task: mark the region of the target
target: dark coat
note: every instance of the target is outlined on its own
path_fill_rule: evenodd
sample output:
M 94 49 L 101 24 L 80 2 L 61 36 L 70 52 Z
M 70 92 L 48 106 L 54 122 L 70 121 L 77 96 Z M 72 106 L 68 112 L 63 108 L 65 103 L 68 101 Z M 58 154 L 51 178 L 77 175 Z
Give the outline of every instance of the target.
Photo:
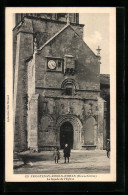
M 107 145 L 106 150 L 109 151 L 110 151 L 110 142 L 107 142 Z
M 70 148 L 69 147 L 65 147 L 63 151 L 64 153 L 64 157 L 70 157 Z

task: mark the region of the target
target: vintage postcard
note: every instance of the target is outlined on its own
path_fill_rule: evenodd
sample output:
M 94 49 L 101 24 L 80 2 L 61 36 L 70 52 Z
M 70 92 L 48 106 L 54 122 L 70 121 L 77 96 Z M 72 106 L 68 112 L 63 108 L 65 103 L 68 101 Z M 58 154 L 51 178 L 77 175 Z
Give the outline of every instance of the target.
M 116 7 L 84 7 L 80 8 L 76 7 L 26 7 L 6 7 L 5 10 L 5 52 L 6 78 L 5 121 L 5 182 L 81 182 L 85 181 L 94 182 L 103 182 L 116 181 Z

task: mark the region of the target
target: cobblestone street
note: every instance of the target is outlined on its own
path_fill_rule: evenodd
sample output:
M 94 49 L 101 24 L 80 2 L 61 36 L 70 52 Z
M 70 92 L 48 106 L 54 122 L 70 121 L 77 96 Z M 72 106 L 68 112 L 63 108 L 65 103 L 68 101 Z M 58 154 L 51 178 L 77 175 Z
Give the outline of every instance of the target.
M 31 162 L 24 166 L 22 161 L 14 162 L 14 173 L 17 174 L 103 174 L 107 173 L 106 174 L 110 172 L 110 159 L 108 159 L 106 155 L 106 151 L 78 151 L 72 150 L 71 153 L 70 162 L 65 164 L 64 162 L 63 153 L 64 152 L 60 151 L 61 155 L 61 157 L 58 164 L 55 164 L 54 160 L 52 160 L 52 153 L 54 152 L 46 152 L 45 150 L 45 153 L 49 153 L 50 159 L 42 161 Z

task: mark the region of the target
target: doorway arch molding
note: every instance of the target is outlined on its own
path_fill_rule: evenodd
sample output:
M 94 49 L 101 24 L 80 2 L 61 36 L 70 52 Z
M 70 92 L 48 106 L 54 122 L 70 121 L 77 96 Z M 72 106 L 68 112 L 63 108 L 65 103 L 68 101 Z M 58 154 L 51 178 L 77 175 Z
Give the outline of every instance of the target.
M 64 115 L 59 117 L 57 120 L 56 126 L 57 128 L 57 144 L 60 145 L 60 128 L 62 124 L 66 122 L 70 122 L 72 124 L 73 128 L 74 135 L 73 140 L 73 149 L 80 149 L 81 145 L 81 134 L 83 126 L 79 118 L 74 115 L 68 114 L 69 115 Z

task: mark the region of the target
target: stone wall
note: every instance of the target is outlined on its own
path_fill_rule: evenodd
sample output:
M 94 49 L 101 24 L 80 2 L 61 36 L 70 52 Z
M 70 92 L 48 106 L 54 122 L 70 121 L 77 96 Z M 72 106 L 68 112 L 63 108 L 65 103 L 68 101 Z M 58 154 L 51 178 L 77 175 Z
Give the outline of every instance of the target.
M 38 20 L 33 20 L 33 30 L 35 34 L 37 39 L 38 47 L 40 47 L 56 33 L 62 29 L 66 24 L 67 23 L 60 23 L 62 22 L 58 23 L 57 21 L 48 21 L 42 20 L 44 21 Z M 78 33 L 81 38 L 83 38 L 83 26 L 75 24 L 71 24 L 71 25 L 76 32 Z
M 33 53 L 33 35 L 31 34 L 20 32 L 17 35 L 16 57 L 15 68 L 15 73 L 14 96 L 14 118 L 15 140 L 15 144 L 14 148 L 16 151 L 19 150 L 23 150 L 27 148 L 27 111 L 28 95 L 27 76 L 27 68 L 25 60 L 27 58 Z
M 60 146 L 60 127 L 64 121 L 68 121 L 72 124 L 74 131 L 74 140 L 73 149 L 86 149 L 86 146 L 93 146 L 98 149 L 103 149 L 103 128 L 102 119 L 103 113 L 98 113 L 98 96 L 100 95 L 99 70 L 99 64 L 97 56 L 93 53 L 90 49 L 70 27 L 68 27 L 54 40 L 42 49 L 35 57 L 35 85 L 36 89 L 35 93 L 40 94 L 39 103 L 39 150 L 46 149 L 47 147 L 56 145 Z M 64 56 L 68 54 L 74 56 L 76 61 L 75 68 L 75 75 L 66 75 L 62 72 L 51 71 L 47 71 L 47 57 L 45 56 L 64 58 Z M 63 92 L 64 83 L 68 80 L 72 81 L 75 88 L 73 92 L 72 96 L 66 96 Z M 63 118 L 59 125 L 57 121 Z M 44 105 L 46 106 L 46 110 L 44 110 Z M 48 120 L 48 123 L 43 122 Z M 74 121 L 79 121 L 77 123 Z
M 68 78 L 75 80 L 76 83 L 78 83 L 79 89 L 95 90 L 99 90 L 100 88 L 100 65 L 97 57 L 80 38 L 70 27 L 67 27 L 61 34 L 57 36 L 54 40 L 41 50 L 40 55 L 39 53 L 36 57 L 36 64 L 38 64 L 38 66 L 36 66 L 36 87 L 55 88 L 60 88 L 61 85 L 64 80 Z M 47 60 L 46 56 L 57 57 L 63 58 L 68 54 L 69 54 L 75 57 L 76 62 L 75 67 L 75 73 L 72 77 L 72 75 L 66 75 L 65 76 L 63 72 L 53 72 L 47 71 Z M 81 91 L 80 94 L 81 96 Z
M 33 94 L 29 102 L 28 118 L 28 148 L 33 149 L 36 151 L 38 151 L 38 102 L 39 104 L 38 98 L 38 94 L 34 95 Z
M 47 45 L 38 53 L 33 55 L 33 41 L 35 36 L 37 39 L 38 47 L 42 46 L 42 45 L 65 25 L 65 23 L 60 23 L 49 21 L 35 19 L 25 18 L 22 24 L 14 30 L 14 54 L 16 53 L 16 58 L 14 55 L 15 64 L 14 68 L 15 72 L 14 101 L 15 124 L 14 122 L 15 130 L 15 150 L 24 150 L 28 148 L 32 148 L 38 151 L 48 147 L 60 144 L 60 127 L 64 122 L 68 121 L 72 124 L 74 132 L 73 137 L 74 149 L 82 149 L 83 145 L 93 145 L 99 149 L 103 149 L 103 130 L 104 126 L 103 122 L 104 118 L 104 107 L 103 100 L 99 101 L 98 97 L 100 92 L 100 65 L 98 61 L 98 58 L 82 40 L 83 26 L 71 24 L 72 28 L 68 27 Z M 64 59 L 65 55 L 72 55 L 75 59 L 75 75 L 68 75 L 63 72 L 47 71 L 47 56 L 54 57 L 58 57 Z M 66 96 L 63 89 L 68 79 L 72 80 L 72 83 L 74 88 L 72 96 Z M 89 126 L 91 120 L 92 127 Z M 91 131 L 88 131 L 88 125 Z M 76 34 L 72 27 L 76 30 Z
M 31 99 L 32 95 L 35 94 L 35 61 L 33 57 L 28 63 L 29 64 L 25 64 L 27 65 L 27 70 L 28 78 L 27 83 L 28 81 L 28 98 Z
M 105 123 L 104 121 L 105 125 L 106 130 L 107 128 L 106 133 L 106 138 L 110 139 L 110 75 L 106 74 L 101 74 L 100 77 L 100 87 L 101 91 L 100 92 L 100 96 L 106 101 L 105 106 L 105 110 L 104 108 L 105 112 L 104 114 L 105 118 Z
M 98 97 L 98 147 L 99 149 L 103 149 L 104 144 L 102 144 L 106 142 L 106 137 L 104 137 L 104 132 L 107 130 L 103 128 L 105 127 L 104 124 L 104 104 L 105 102 L 102 98 Z
M 60 147 L 60 128 L 63 123 L 67 121 L 71 122 L 73 126 L 74 136 L 73 149 L 83 149 L 90 146 L 99 149 L 103 149 L 103 118 L 102 120 L 103 114 L 103 102 L 100 103 L 101 108 L 98 111 L 98 106 L 99 102 L 96 100 L 85 100 L 85 101 L 78 99 L 71 99 L 66 97 L 62 99 L 60 98 L 47 98 L 40 95 L 39 96 L 38 118 L 38 125 L 39 123 L 38 130 L 38 149 L 41 150 L 47 149 L 51 147 L 57 146 L 56 145 Z M 44 109 L 44 105 L 45 103 L 45 107 Z
M 37 38 L 38 48 L 40 47 L 48 40 L 59 31 L 66 25 L 66 22 L 61 22 L 49 20 L 40 20 L 40 18 L 37 18 L 25 17 L 20 26 L 14 29 L 14 34 L 18 31 L 20 27 L 20 31 L 25 32 L 33 33 L 36 38 Z M 75 24 L 72 23 L 71 25 L 72 27 L 81 38 L 83 38 L 83 27 L 84 25 Z M 16 37 L 16 36 L 14 35 L 14 42 Z M 14 51 L 15 49 L 15 42 L 14 43 Z

